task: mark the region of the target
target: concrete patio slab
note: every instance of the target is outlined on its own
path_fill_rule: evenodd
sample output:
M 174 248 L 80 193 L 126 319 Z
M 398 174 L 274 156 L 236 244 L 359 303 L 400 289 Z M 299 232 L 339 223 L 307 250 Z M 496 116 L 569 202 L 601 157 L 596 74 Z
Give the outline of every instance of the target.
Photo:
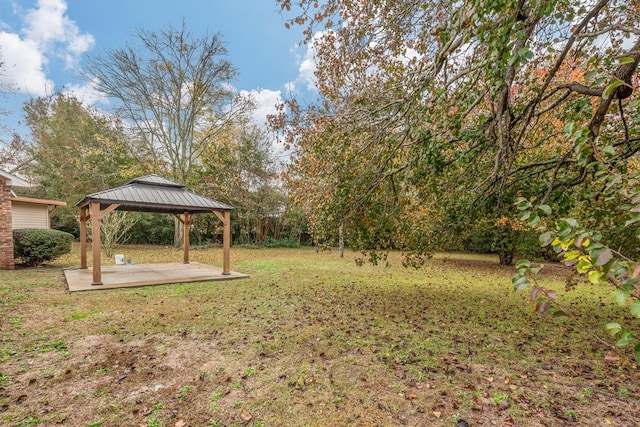
M 93 278 L 91 268 L 85 269 L 70 269 L 63 271 L 69 292 L 135 287 L 164 284 L 210 281 L 229 280 L 248 278 L 249 275 L 231 271 L 229 275 L 222 275 L 222 268 L 193 262 L 188 264 L 178 263 L 148 264 L 128 264 L 102 267 L 102 285 L 91 285 Z

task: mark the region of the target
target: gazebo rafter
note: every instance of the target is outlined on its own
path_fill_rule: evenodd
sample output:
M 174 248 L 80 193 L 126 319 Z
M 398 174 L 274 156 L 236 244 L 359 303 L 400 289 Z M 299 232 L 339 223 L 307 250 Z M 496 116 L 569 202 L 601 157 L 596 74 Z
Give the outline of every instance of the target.
M 93 280 L 91 285 L 101 285 L 101 248 L 100 225 L 102 219 L 114 210 L 173 214 L 181 222 L 184 228 L 184 248 L 183 263 L 189 264 L 189 228 L 194 214 L 213 213 L 223 222 L 223 275 L 230 275 L 231 220 L 230 213 L 234 207 L 191 192 L 185 189 L 185 185 L 177 183 L 156 175 L 148 175 L 134 179 L 122 186 L 85 196 L 77 205 L 80 209 L 80 234 L 81 268 L 87 269 L 87 221 L 91 220 L 92 258 Z

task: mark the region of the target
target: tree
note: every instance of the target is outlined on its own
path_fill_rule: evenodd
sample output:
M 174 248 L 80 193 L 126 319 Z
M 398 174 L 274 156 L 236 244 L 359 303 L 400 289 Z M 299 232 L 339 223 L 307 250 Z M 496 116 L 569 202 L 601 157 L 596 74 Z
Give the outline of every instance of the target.
M 583 160 L 595 157 L 586 154 L 591 144 L 565 139 L 561 127 L 574 120 L 576 129 L 587 128 L 590 142 L 614 138 L 613 164 L 622 165 L 639 150 L 639 140 L 631 137 L 633 110 L 631 77 L 637 67 L 638 43 L 628 35 L 635 32 L 637 10 L 615 1 L 599 1 L 590 8 L 568 2 L 497 1 L 479 7 L 475 2 L 410 1 L 347 3 L 331 1 L 318 5 L 303 0 L 301 13 L 289 22 L 307 25 L 306 39 L 314 44 L 318 62 L 316 76 L 323 103 L 309 110 L 290 103 L 293 118 L 286 136 L 297 148 L 292 175 L 323 181 L 315 187 L 322 192 L 333 191 L 334 197 L 322 197 L 335 213 L 314 224 L 316 231 L 339 229 L 334 217 L 351 217 L 365 210 L 381 219 L 376 224 L 387 224 L 386 215 L 415 217 L 414 204 L 422 206 L 435 232 L 453 242 L 461 230 L 490 215 L 496 219 L 513 214 L 512 201 L 518 193 L 538 194 L 545 202 L 562 198 L 563 193 L 589 181 L 589 162 L 572 159 L 574 151 L 584 149 Z M 607 115 L 614 99 L 618 100 L 622 116 Z M 300 178 L 301 197 L 314 197 Z M 604 94 L 608 95 L 592 113 L 590 104 Z M 424 227 L 411 228 L 403 239 L 424 231 Z M 327 27 L 321 36 L 312 32 L 319 23 Z M 584 84 L 573 80 L 568 70 L 583 76 Z M 291 1 L 280 1 L 283 9 L 291 9 Z M 374 200 L 390 191 L 391 199 Z M 362 220 L 347 226 L 348 231 L 359 226 Z M 611 41 L 602 48 L 603 34 Z
M 17 134 L 10 132 L 8 128 L 4 123 L 0 123 L 0 162 L 1 168 L 11 173 L 15 173 L 21 171 L 30 160 L 27 151 L 28 143 Z M 0 82 L 0 97 L 4 98 L 7 94 L 11 91 L 12 87 L 4 82 Z M 5 64 L 2 58 L 1 46 L 0 48 L 0 75 L 2 75 Z M 0 106 L 0 117 L 8 115 L 9 112 Z M 6 135 L 11 135 L 7 140 Z
M 306 109 L 291 101 L 288 115 L 282 114 L 273 120 L 296 150 L 290 176 L 296 199 L 308 210 L 315 236 L 333 236 L 343 220 L 350 244 L 363 249 L 395 247 L 417 250 L 460 244 L 460 239 L 481 224 L 516 224 L 520 219 L 544 235 L 544 242 L 559 249 L 560 258 L 572 262 L 576 241 L 586 245 L 576 249 L 582 263 L 577 272 L 611 284 L 630 299 L 633 313 L 639 315 L 635 274 L 637 249 L 624 253 L 603 250 L 601 237 L 579 226 L 591 213 L 584 205 L 616 205 L 618 209 L 600 209 L 607 222 L 628 235 L 630 226 L 640 219 L 637 164 L 640 147 L 639 99 L 636 91 L 640 58 L 640 4 L 621 0 L 597 0 L 590 2 L 512 0 L 451 2 L 440 0 L 415 0 L 359 2 L 299 0 L 297 12 L 286 25 L 303 25 L 306 42 L 314 44 L 317 61 L 316 79 L 321 98 L 318 104 Z M 292 0 L 279 0 L 284 11 L 295 9 Z M 512 230 L 499 225 L 508 241 Z M 617 277 L 613 265 L 624 269 Z
M 144 142 L 141 151 L 152 163 L 148 166 L 155 172 L 167 175 L 178 182 L 188 184 L 195 182 L 203 154 L 208 147 L 228 124 L 249 110 L 251 104 L 247 100 L 233 94 L 230 84 L 238 72 L 226 58 L 226 48 L 219 34 L 207 35 L 198 39 L 188 31 L 184 22 L 180 28 L 170 27 L 159 32 L 140 30 L 136 33 L 139 45 L 108 51 L 104 55 L 90 58 L 84 72 L 88 80 L 94 81 L 98 90 L 119 101 L 118 111 L 121 116 L 131 120 Z M 182 242 L 180 235 L 181 227 L 176 227 L 176 245 Z
M 7 91 L 10 89 L 10 85 L 6 84 L 3 80 L 3 82 L 0 82 L 0 95 L 4 97 L 5 96 Z M 5 73 L 4 72 L 3 70 L 5 66 L 5 63 L 2 57 L 2 52 L 0 46 L 0 76 Z M 6 115 L 7 111 L 3 109 L 0 109 L 0 115 Z
M 26 140 L 14 132 L 9 142 L 0 141 L 0 163 L 7 172 L 14 173 L 26 170 L 25 169 L 32 160 L 29 151 L 30 146 L 27 140 Z
M 25 103 L 26 123 L 30 127 L 33 141 L 30 151 L 33 161 L 29 166 L 29 172 L 38 186 L 37 190 L 41 196 L 67 201 L 68 206 L 57 208 L 54 219 L 57 227 L 69 231 L 76 232 L 78 223 L 77 212 L 74 204 L 86 195 L 117 186 L 141 173 L 142 166 L 136 162 L 132 147 L 119 120 L 96 110 L 92 110 L 86 107 L 76 98 L 70 95 L 56 94 L 50 97 L 35 98 Z
M 101 247 L 107 256 L 111 257 L 116 246 L 124 243 L 128 240 L 131 230 L 137 221 L 136 213 L 121 211 L 114 211 L 105 217 L 101 219 L 100 225 L 101 237 Z
M 246 117 L 228 126 L 217 139 L 203 154 L 203 163 L 200 192 L 216 199 L 222 200 L 236 207 L 233 215 L 234 225 L 238 239 L 245 243 L 264 243 L 269 238 L 279 240 L 288 199 L 278 180 L 277 165 L 272 150 L 272 142 L 266 131 L 253 123 Z

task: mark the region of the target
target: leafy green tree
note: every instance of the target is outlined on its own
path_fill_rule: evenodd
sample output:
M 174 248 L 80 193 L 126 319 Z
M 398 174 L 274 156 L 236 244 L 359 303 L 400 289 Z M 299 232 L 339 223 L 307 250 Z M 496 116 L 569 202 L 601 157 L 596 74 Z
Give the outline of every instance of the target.
M 600 1 L 587 6 L 564 1 L 500 1 L 487 3 L 404 0 L 351 3 L 301 1 L 299 12 L 289 23 L 306 25 L 305 36 L 314 47 L 318 63 L 316 77 L 322 102 L 308 109 L 290 101 L 290 115 L 275 121 L 296 150 L 291 174 L 295 198 L 318 213 L 309 212 L 315 236 L 334 235 L 342 220 L 354 246 L 372 248 L 388 245 L 413 248 L 448 245 L 455 246 L 463 231 L 487 219 L 514 218 L 512 200 L 519 194 L 534 194 L 567 210 L 567 195 L 589 184 L 597 155 L 591 148 L 612 150 L 609 163 L 622 168 L 640 147 L 633 125 L 637 115 L 632 80 L 639 57 L 636 25 L 638 9 L 616 0 Z M 570 121 L 586 138 L 566 138 L 562 128 Z M 292 1 L 282 0 L 282 9 L 293 9 Z
M 38 186 L 37 190 L 41 196 L 66 201 L 69 205 L 56 209 L 53 220 L 58 228 L 76 233 L 78 222 L 78 214 L 74 204 L 86 195 L 120 185 L 141 172 L 141 165 L 136 162 L 132 151 L 132 147 L 119 120 L 96 110 L 88 109 L 76 98 L 70 95 L 57 94 L 50 97 L 43 97 L 32 99 L 25 104 L 26 122 L 30 128 L 33 141 L 31 152 L 33 160 L 29 166 L 29 172 Z

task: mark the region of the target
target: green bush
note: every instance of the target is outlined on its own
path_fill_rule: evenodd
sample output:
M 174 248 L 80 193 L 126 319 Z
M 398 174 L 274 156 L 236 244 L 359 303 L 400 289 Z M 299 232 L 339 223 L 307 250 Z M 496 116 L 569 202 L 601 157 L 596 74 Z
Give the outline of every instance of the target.
M 73 239 L 73 235 L 59 230 L 26 228 L 24 229 L 17 229 L 13 231 L 14 251 L 14 257 L 21 259 L 24 264 L 33 266 L 42 264 L 64 254 L 70 253 Z

